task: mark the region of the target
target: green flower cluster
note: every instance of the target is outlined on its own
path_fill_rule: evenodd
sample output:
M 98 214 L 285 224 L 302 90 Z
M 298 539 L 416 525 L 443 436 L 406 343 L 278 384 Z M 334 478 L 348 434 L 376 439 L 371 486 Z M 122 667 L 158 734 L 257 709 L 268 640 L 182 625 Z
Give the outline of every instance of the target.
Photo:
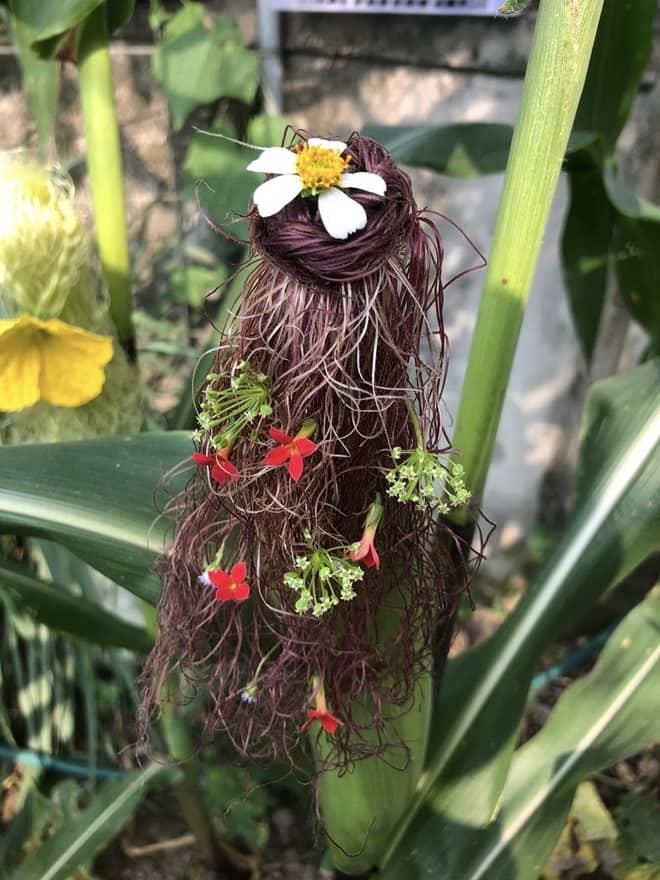
M 231 375 L 212 373 L 208 374 L 209 384 L 204 393 L 198 416 L 199 429 L 195 435 L 195 439 L 200 440 L 209 435 L 214 446 L 220 448 L 230 445 L 243 430 L 258 418 L 272 414 L 268 376 L 253 371 L 248 361 L 242 361 L 232 371 Z
M 285 584 L 299 594 L 294 609 L 301 614 L 310 611 L 314 617 L 320 617 L 342 601 L 349 601 L 357 596 L 352 585 L 363 579 L 364 573 L 359 565 L 345 558 L 345 554 L 358 549 L 359 543 L 346 546 L 334 547 L 327 550 L 310 546 L 310 552 L 296 557 L 294 571 L 285 572 L 283 579 Z M 310 535 L 306 532 L 305 537 L 310 542 Z
M 388 483 L 387 494 L 402 503 L 413 502 L 423 509 L 432 498 L 437 498 L 439 511 L 444 514 L 448 513 L 451 509 L 465 504 L 471 495 L 464 484 L 464 470 L 462 465 L 450 461 L 445 464 L 440 462 L 436 456 L 419 447 L 409 453 L 396 446 L 392 451 L 393 460 L 399 463 L 387 473 L 386 478 Z

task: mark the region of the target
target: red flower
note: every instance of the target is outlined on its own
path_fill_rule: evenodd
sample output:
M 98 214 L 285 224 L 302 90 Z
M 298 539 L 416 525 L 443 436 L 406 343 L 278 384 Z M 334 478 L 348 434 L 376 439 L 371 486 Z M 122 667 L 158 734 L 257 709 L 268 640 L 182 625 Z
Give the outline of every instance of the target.
M 301 731 L 305 731 L 314 721 L 318 720 L 325 731 L 331 734 L 335 734 L 337 727 L 344 724 L 339 718 L 329 713 L 323 689 L 321 685 L 316 692 L 316 709 L 308 709 L 308 718 L 301 726 Z
M 357 549 L 350 552 L 350 559 L 355 562 L 361 560 L 366 568 L 375 567 L 379 570 L 380 562 L 379 557 L 374 545 L 374 538 L 378 527 L 382 518 L 383 512 L 380 493 L 376 493 L 375 500 L 369 506 L 365 520 L 363 534 Z
M 374 545 L 375 527 L 365 528 L 357 550 L 350 552 L 350 559 L 355 562 L 361 560 L 366 568 L 376 567 L 378 570 L 380 563 L 379 557 Z
M 301 727 L 301 731 L 305 731 L 314 720 L 319 720 L 322 726 L 328 733 L 333 734 L 336 732 L 338 726 L 343 724 L 342 721 L 328 712 L 315 709 L 308 709 L 308 719 Z
M 222 485 L 231 479 L 237 479 L 239 475 L 235 466 L 230 462 L 228 457 L 231 451 L 231 445 L 218 450 L 212 455 L 208 455 L 200 453 L 192 453 L 193 461 L 199 466 L 211 468 L 211 478 Z
M 268 430 L 270 437 L 281 445 L 270 450 L 264 460 L 264 464 L 271 466 L 278 466 L 289 460 L 288 470 L 291 476 L 295 481 L 299 480 L 303 471 L 303 458 L 313 454 L 318 446 L 301 431 L 295 437 L 291 437 L 276 428 L 272 427 Z
M 209 580 L 216 588 L 216 600 L 223 602 L 233 600 L 237 602 L 244 601 L 249 597 L 250 591 L 250 587 L 244 580 L 246 573 L 246 566 L 245 562 L 239 562 L 233 566 L 230 573 L 220 569 L 207 571 Z

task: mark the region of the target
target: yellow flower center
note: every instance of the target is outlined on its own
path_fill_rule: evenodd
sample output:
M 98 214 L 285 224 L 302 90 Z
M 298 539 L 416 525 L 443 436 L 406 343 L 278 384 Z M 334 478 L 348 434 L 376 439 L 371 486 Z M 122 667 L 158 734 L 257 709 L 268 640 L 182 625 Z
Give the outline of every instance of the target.
M 306 145 L 297 147 L 296 166 L 296 171 L 302 182 L 304 190 L 314 194 L 328 189 L 339 184 L 342 176 L 351 161 L 351 157 L 342 158 L 340 151 L 318 145 L 311 146 Z

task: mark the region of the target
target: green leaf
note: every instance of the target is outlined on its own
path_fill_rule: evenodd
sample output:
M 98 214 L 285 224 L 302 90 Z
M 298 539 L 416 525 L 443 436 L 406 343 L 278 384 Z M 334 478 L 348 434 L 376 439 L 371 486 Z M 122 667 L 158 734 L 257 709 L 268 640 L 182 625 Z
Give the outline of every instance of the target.
M 49 142 L 53 134 L 60 84 L 59 66 L 58 62 L 41 60 L 29 47 L 29 34 L 24 24 L 11 15 L 11 30 L 18 51 L 22 75 L 22 83 L 30 111 L 36 122 L 40 156 L 45 159 Z
M 122 620 L 91 601 L 70 592 L 63 586 L 40 580 L 18 566 L 5 562 L 0 564 L 0 590 L 9 598 L 16 609 L 52 629 L 98 645 L 122 647 L 141 653 L 147 653 L 152 645 L 152 640 L 145 631 Z
M 520 14 L 529 4 L 532 0 L 505 0 L 498 9 L 498 13 L 501 15 L 513 15 Z
M 594 670 L 565 691 L 543 730 L 516 752 L 496 817 L 484 830 L 470 823 L 452 828 L 452 850 L 439 848 L 437 827 L 447 823 L 443 838 L 449 840 L 450 819 L 437 813 L 416 837 L 418 855 L 416 872 L 409 857 L 384 874 L 387 880 L 430 876 L 429 865 L 446 880 L 536 880 L 566 820 L 579 781 L 639 751 L 660 734 L 660 715 L 656 712 L 657 694 L 660 683 L 660 586 L 623 620 L 608 642 Z
M 169 521 L 157 514 L 154 492 L 167 472 L 189 457 L 192 449 L 189 435 L 177 432 L 162 432 L 67 443 L 0 448 L 0 532 L 36 535 L 59 542 L 105 575 L 147 601 L 155 603 L 159 592 L 158 580 L 153 572 L 155 555 L 162 552 Z M 169 493 L 182 489 L 187 470 L 166 486 Z
M 660 829 L 660 805 L 655 799 L 630 791 L 621 800 L 617 806 L 615 812 L 616 822 L 620 830 L 620 835 L 625 849 L 634 854 L 638 863 L 644 862 L 655 865 L 657 869 L 660 865 L 660 841 L 658 837 L 658 829 Z
M 52 37 L 60 36 L 77 25 L 106 0 L 60 0 L 56 3 L 48 2 L 41 0 L 10 0 L 10 7 L 15 17 L 23 24 L 30 35 L 31 44 L 44 41 Z
M 573 167 L 569 174 L 570 202 L 563 229 L 561 243 L 562 270 L 572 316 L 578 339 L 588 363 L 592 356 L 605 297 L 613 223 L 612 210 L 604 188 L 600 169 L 592 165 Z
M 438 846 L 451 848 L 450 836 L 453 826 L 487 821 L 496 805 L 507 770 L 536 661 L 562 628 L 582 615 L 609 586 L 617 582 L 656 548 L 660 524 L 660 469 L 657 465 L 660 442 L 660 358 L 627 374 L 595 384 L 587 410 L 581 456 L 578 501 L 565 533 L 532 586 L 495 636 L 488 642 L 450 663 L 435 711 L 433 745 L 424 777 L 406 821 L 400 822 L 397 859 L 416 849 L 416 836 L 410 825 L 436 824 L 436 812 L 442 812 L 449 824 L 434 828 Z
M 652 46 L 652 25 L 656 9 L 656 0 L 605 0 L 584 88 L 575 121 L 575 130 L 598 132 L 605 155 L 612 152 L 630 111 L 642 75 L 650 58 Z
M 162 41 L 156 48 L 153 60 L 153 72 L 165 89 L 175 130 L 180 129 L 191 111 L 198 106 L 211 103 L 222 97 L 231 98 L 250 104 L 254 99 L 259 82 L 259 65 L 257 55 L 242 45 L 237 27 L 231 19 L 220 19 L 214 23 L 200 3 L 188 3 L 170 19 L 164 29 Z
M 247 222 L 241 218 L 247 213 L 251 196 L 255 189 L 263 180 L 263 176 L 247 171 L 247 166 L 255 155 L 254 151 L 218 137 L 213 137 L 213 132 L 230 137 L 234 136 L 234 131 L 224 123 L 214 126 L 211 134 L 197 133 L 193 139 L 183 166 L 184 197 L 193 198 L 197 195 L 206 213 L 217 223 L 238 239 L 248 238 Z M 248 141 L 258 146 L 269 146 L 280 142 L 286 122 L 282 117 L 262 115 L 252 119 L 248 131 Z
M 176 268 L 169 277 L 173 296 L 176 301 L 185 303 L 197 309 L 202 307 L 207 296 L 215 292 L 225 281 L 227 277 L 227 267 L 221 263 L 212 267 L 193 265 Z
M 613 248 L 615 263 L 621 294 L 630 312 L 651 336 L 656 351 L 660 351 L 660 297 L 658 293 L 660 286 L 660 208 L 635 194 L 617 176 L 612 167 L 608 166 L 603 171 L 605 190 L 614 209 Z
M 10 0 L 10 7 L 24 32 L 25 39 L 40 58 L 51 59 L 55 57 L 63 42 L 69 38 L 69 33 L 101 5 L 105 4 L 108 33 L 110 34 L 130 20 L 134 10 L 135 0 L 59 0 L 55 3 L 42 0 Z
M 135 5 L 135 0 L 109 0 L 106 4 L 106 14 L 108 33 L 111 34 L 127 23 L 131 18 L 133 14 Z
M 398 163 L 428 168 L 452 177 L 467 178 L 502 172 L 505 170 L 513 132 L 512 126 L 498 123 L 458 123 L 452 125 L 427 127 L 417 126 L 393 126 L 371 125 L 365 127 L 362 133 L 377 141 L 387 148 Z
M 650 335 L 653 342 L 654 351 L 660 351 L 660 270 L 660 225 L 656 223 L 640 222 L 620 216 L 615 223 L 613 240 L 616 256 L 616 267 L 621 295 L 632 315 Z
M 157 775 L 166 772 L 162 765 L 153 764 L 141 773 L 132 775 L 125 780 L 112 781 L 105 784 L 87 808 L 69 820 L 66 825 L 23 861 L 19 867 L 11 873 L 8 880 L 67 880 L 78 866 L 91 862 L 96 851 L 114 837 L 128 821 Z

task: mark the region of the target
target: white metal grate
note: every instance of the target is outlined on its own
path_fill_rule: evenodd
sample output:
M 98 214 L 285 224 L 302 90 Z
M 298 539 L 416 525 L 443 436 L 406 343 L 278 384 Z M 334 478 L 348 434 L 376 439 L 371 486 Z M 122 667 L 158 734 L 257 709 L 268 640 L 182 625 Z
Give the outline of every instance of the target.
M 465 15 L 492 16 L 497 14 L 498 9 L 504 0 L 269 0 L 269 6 L 273 11 L 304 12 L 337 12 L 439 15 Z

